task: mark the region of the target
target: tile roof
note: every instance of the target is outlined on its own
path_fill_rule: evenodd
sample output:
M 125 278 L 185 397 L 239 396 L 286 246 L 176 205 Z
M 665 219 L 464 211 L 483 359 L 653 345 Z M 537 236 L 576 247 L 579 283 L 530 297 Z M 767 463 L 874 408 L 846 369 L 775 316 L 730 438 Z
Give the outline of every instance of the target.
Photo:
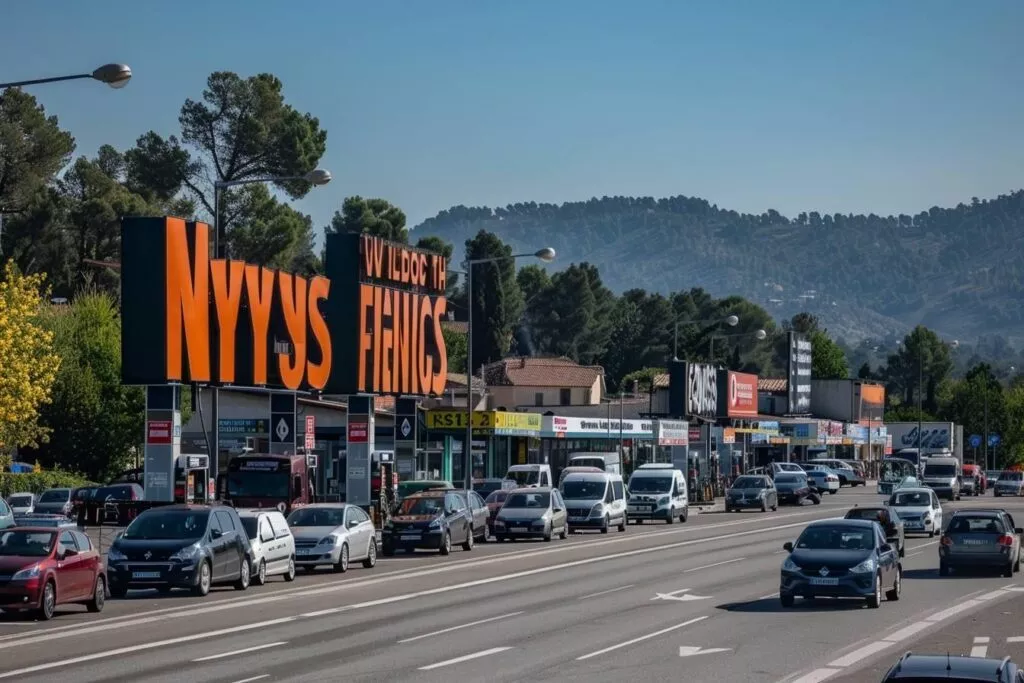
M 604 369 L 600 366 L 583 366 L 568 358 L 544 357 L 522 357 L 504 359 L 488 365 L 484 371 L 488 386 L 504 385 L 509 386 L 582 388 L 591 387 L 597 379 L 604 377 Z
M 466 383 L 466 373 L 461 373 L 449 372 L 447 376 L 447 383 L 444 391 L 453 390 L 457 392 L 465 391 Z M 473 386 L 474 392 L 482 391 L 485 387 L 483 381 L 478 377 L 473 377 Z
M 781 393 L 787 391 L 788 387 L 788 380 L 785 378 L 759 378 L 758 383 L 758 390 L 773 393 Z
M 637 419 L 649 415 L 651 408 L 651 401 L 649 396 L 641 397 L 627 397 L 622 400 L 621 407 L 618 398 L 611 398 L 606 402 L 594 405 L 576 406 L 522 406 L 522 410 L 547 415 L 556 415 L 564 417 L 593 418 L 604 418 L 619 419 L 621 410 L 622 419 Z

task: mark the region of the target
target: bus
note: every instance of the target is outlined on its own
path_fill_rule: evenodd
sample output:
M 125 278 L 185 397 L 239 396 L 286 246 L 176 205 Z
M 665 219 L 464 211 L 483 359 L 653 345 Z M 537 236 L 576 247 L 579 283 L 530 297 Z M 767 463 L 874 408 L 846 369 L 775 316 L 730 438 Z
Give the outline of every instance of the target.
M 228 472 L 218 476 L 217 489 L 221 501 L 240 508 L 252 508 L 273 507 L 286 514 L 296 507 L 314 502 L 315 493 L 313 487 L 315 464 L 315 458 L 300 454 L 282 455 L 246 453 L 232 457 L 228 464 Z
M 881 463 L 877 487 L 877 493 L 888 496 L 898 484 L 906 477 L 916 477 L 918 473 L 916 462 L 900 457 L 884 457 Z

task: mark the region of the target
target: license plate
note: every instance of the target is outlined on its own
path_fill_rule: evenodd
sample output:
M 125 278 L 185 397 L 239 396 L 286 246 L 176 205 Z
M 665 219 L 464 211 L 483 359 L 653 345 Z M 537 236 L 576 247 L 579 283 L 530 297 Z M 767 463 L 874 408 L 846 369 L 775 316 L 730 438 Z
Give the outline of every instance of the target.
M 406 541 L 415 541 L 420 539 L 420 536 L 416 534 L 405 534 L 401 536 L 401 540 Z
M 650 506 L 642 505 L 628 505 L 628 512 L 639 512 L 648 511 L 650 508 Z
M 584 522 L 588 519 L 585 517 L 569 517 L 569 521 L 574 522 Z
M 988 542 L 984 540 L 976 539 L 966 539 L 962 542 L 966 545 L 973 545 L 975 546 L 986 545 Z
M 524 532 L 528 531 L 528 528 L 523 526 L 516 526 L 510 528 L 510 531 L 515 532 Z
M 160 578 L 161 574 L 160 572 L 133 572 L 133 579 L 156 579 Z
M 838 586 L 838 578 L 832 577 L 812 577 L 809 582 L 811 585 L 824 586 Z

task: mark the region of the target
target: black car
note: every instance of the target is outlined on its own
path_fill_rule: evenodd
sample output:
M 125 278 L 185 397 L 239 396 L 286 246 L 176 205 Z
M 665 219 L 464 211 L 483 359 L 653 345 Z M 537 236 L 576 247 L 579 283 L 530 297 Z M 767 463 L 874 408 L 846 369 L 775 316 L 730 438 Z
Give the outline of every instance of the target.
M 113 543 L 107 554 L 109 590 L 113 597 L 123 597 L 130 588 L 156 588 L 165 593 L 175 588 L 187 588 L 200 597 L 206 595 L 213 585 L 232 584 L 239 590 L 246 590 L 250 585 L 253 565 L 249 541 L 237 512 L 232 507 L 203 505 L 169 505 L 143 511 Z
M 899 600 L 902 586 L 902 568 L 897 552 L 887 541 L 880 525 L 872 520 L 823 520 L 809 524 L 798 538 L 795 545 L 791 542 L 784 543 L 784 549 L 790 553 L 781 566 L 780 589 L 780 600 L 783 607 L 793 607 L 796 597 L 811 599 L 819 597 L 842 597 L 866 599 L 869 607 L 877 608 L 881 605 L 883 592 L 888 600 Z
M 904 524 L 892 508 L 884 504 L 875 506 L 855 507 L 846 513 L 845 519 L 860 519 L 874 521 L 881 525 L 886 536 L 887 542 L 896 548 L 900 557 L 905 557 L 905 533 Z
M 413 494 L 403 499 L 399 508 L 382 529 L 382 551 L 385 556 L 392 556 L 398 548 L 411 552 L 416 549 L 436 549 L 443 555 L 449 555 L 454 544 L 461 544 L 464 550 L 472 550 L 474 543 L 473 514 L 463 497 L 452 490 L 432 489 Z
M 472 525 L 474 540 L 485 543 L 488 535 L 489 513 L 488 507 L 481 495 L 474 490 L 468 491 L 464 489 L 455 489 L 454 493 L 462 497 L 471 512 L 472 518 Z
M 807 476 L 801 473 L 785 472 L 775 473 L 774 482 L 777 493 L 779 505 L 787 504 L 800 505 L 808 498 L 811 492 Z
M 928 655 L 917 655 L 907 652 L 899 660 L 885 675 L 883 683 L 906 681 L 913 683 L 936 680 L 949 681 L 957 683 L 1019 683 L 1024 680 L 1024 675 L 1015 663 L 1008 657 L 997 659 L 974 657 L 952 656 L 948 654 Z
M 969 569 L 992 568 L 1001 570 L 1006 577 L 1010 578 L 1021 569 L 1022 537 L 1024 529 L 1017 528 L 1011 515 L 1003 509 L 976 509 L 958 510 L 953 514 L 941 539 L 939 547 L 939 570 L 941 576 L 947 576 L 951 569 Z

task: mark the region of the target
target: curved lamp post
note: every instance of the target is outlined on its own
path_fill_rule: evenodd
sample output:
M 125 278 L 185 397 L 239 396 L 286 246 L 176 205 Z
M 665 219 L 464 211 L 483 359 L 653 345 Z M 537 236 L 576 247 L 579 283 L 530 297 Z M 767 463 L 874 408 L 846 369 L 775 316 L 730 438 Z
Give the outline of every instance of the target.
M 768 333 L 763 329 L 759 329 L 753 332 L 748 332 L 726 335 L 711 336 L 709 340 L 709 351 L 708 360 L 711 364 L 715 361 L 713 359 L 714 343 L 715 339 L 725 339 L 752 336 L 758 341 L 762 341 L 768 338 Z
M 12 82 L 0 83 L 0 88 L 18 87 L 82 79 L 92 79 L 108 85 L 113 88 L 118 89 L 125 87 L 132 77 L 132 69 L 126 64 L 111 63 L 102 66 L 89 73 L 78 74 L 63 76 Z
M 467 297 L 467 417 L 466 433 L 463 456 L 464 462 L 464 482 L 466 490 L 470 490 L 472 486 L 472 456 L 473 416 L 474 412 L 472 382 L 474 372 L 472 356 L 473 333 L 472 320 L 472 296 L 473 266 L 481 264 L 532 257 L 546 263 L 554 261 L 557 255 L 555 249 L 548 246 L 531 253 L 522 253 L 505 256 L 481 259 L 469 259 L 465 261 L 467 283 L 466 287 Z

